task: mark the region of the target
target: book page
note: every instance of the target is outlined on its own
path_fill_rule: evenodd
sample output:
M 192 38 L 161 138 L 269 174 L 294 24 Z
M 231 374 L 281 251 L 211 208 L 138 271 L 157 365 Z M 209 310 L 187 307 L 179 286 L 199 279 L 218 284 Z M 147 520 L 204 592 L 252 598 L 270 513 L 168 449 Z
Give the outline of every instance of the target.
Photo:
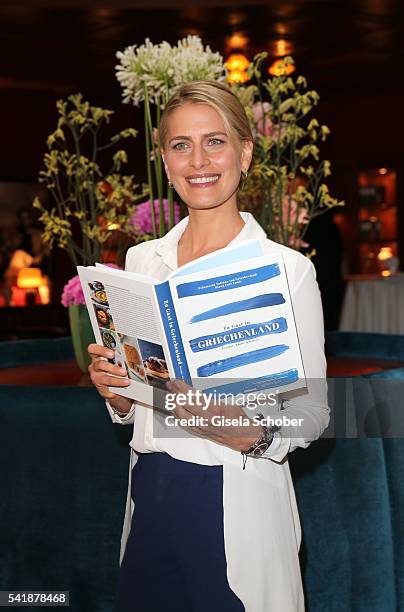
M 164 389 L 172 371 L 170 356 L 162 327 L 154 289 L 156 281 L 143 276 L 102 266 L 90 266 L 78 268 L 87 307 L 97 343 L 115 351 L 115 356 L 112 362 L 126 369 L 131 386 L 119 388 L 109 388 L 112 392 L 153 405 L 153 388 Z

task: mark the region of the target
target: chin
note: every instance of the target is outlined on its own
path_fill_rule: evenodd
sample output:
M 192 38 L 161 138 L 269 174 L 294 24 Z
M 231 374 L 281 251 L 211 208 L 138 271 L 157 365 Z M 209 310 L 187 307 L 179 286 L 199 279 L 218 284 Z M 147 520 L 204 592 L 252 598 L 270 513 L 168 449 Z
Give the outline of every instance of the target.
M 224 203 L 230 198 L 225 195 L 219 194 L 213 194 L 209 195 L 205 194 L 201 194 L 199 197 L 188 193 L 181 197 L 184 202 L 188 208 L 196 210 L 211 209 L 216 208 Z
M 184 192 L 177 191 L 181 198 L 188 208 L 196 210 L 211 209 L 217 208 L 227 203 L 234 195 L 237 191 L 238 187 L 238 182 L 232 189 L 228 190 L 224 193 L 220 190 L 216 190 L 212 189 L 211 193 L 207 193 L 205 190 L 194 193 L 195 192 L 190 193 L 189 190 L 183 191 Z
M 218 203 L 217 201 L 211 202 L 213 201 L 203 203 L 201 202 L 188 202 L 184 200 L 185 203 L 188 209 L 195 210 L 207 210 L 214 209 L 220 207 L 223 203 L 224 202 L 220 202 Z

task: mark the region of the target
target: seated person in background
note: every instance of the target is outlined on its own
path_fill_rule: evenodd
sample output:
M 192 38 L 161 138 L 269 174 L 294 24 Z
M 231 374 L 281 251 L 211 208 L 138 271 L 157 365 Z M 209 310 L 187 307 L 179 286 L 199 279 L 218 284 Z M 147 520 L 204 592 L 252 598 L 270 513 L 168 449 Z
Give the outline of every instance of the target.
M 42 228 L 34 226 L 29 231 L 21 240 L 19 245 L 12 254 L 9 262 L 4 274 L 5 287 L 4 291 L 7 303 L 11 302 L 12 288 L 17 285 L 18 274 L 23 268 L 32 267 L 40 268 L 45 276 L 47 269 L 47 257 L 48 253 L 42 242 Z

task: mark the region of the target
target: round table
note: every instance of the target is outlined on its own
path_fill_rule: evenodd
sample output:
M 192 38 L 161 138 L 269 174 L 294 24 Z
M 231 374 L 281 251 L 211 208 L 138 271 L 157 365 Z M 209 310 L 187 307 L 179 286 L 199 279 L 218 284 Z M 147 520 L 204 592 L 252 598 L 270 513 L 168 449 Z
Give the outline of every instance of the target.
M 340 323 L 340 331 L 352 331 L 397 334 L 404 334 L 404 274 L 400 273 L 386 278 L 377 277 L 373 278 L 356 276 L 352 277 L 348 281 L 344 298 Z

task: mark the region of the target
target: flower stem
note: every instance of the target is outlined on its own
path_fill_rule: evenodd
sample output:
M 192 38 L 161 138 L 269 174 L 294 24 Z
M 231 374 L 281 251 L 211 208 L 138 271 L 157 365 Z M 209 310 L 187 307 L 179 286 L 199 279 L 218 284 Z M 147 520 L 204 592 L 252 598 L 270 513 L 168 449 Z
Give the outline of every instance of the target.
M 145 99 L 144 102 L 144 117 L 145 133 L 146 153 L 147 173 L 149 189 L 149 196 L 151 216 L 153 235 L 154 238 L 157 238 L 156 221 L 155 216 L 154 199 L 154 195 L 152 175 L 150 155 L 151 150 L 150 147 L 150 137 L 148 127 L 148 118 L 150 111 L 150 109 L 148 113 L 149 103 L 147 88 L 145 85 L 144 90 Z
M 158 141 L 156 144 L 155 142 L 151 118 L 150 119 L 150 129 L 153 137 L 154 153 L 154 163 L 159 205 L 159 228 L 160 236 L 164 235 L 166 230 L 165 223 L 165 214 L 163 202 L 163 192 L 162 161 L 160 147 L 160 98 L 157 99 L 157 110 L 156 114 L 157 122 L 157 127 Z

